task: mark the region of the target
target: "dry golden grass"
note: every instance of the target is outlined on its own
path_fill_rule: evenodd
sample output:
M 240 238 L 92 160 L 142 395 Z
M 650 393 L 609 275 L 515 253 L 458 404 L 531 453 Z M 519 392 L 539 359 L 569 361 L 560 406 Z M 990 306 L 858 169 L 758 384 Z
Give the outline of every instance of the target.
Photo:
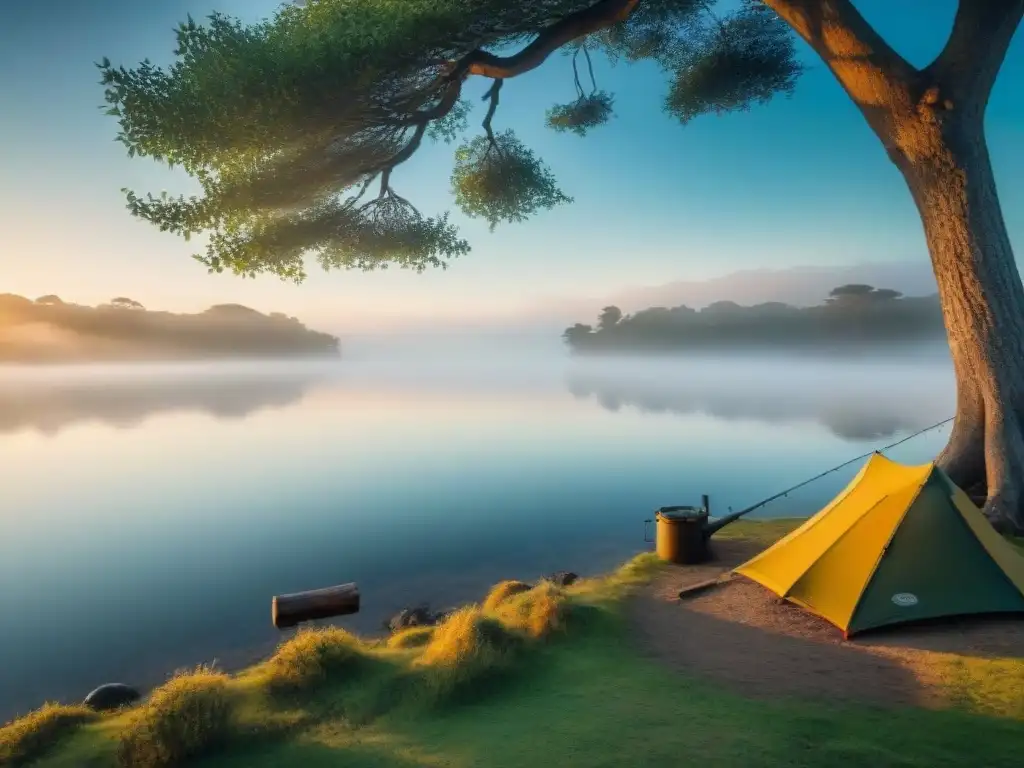
M 430 640 L 412 664 L 419 673 L 414 699 L 430 707 L 451 703 L 462 697 L 480 695 L 487 683 L 499 677 L 514 665 L 521 638 L 511 633 L 495 618 L 484 615 L 479 606 L 470 605 L 456 611 L 436 628 Z
M 401 630 L 391 635 L 386 642 L 387 647 L 393 649 L 402 649 L 419 648 L 429 643 L 434 633 L 434 627 L 430 626 L 417 626 Z
M 506 659 L 513 644 L 511 637 L 500 623 L 484 615 L 478 606 L 470 605 L 455 611 L 442 623 L 436 627 L 430 641 L 417 660 L 417 664 L 422 666 L 449 667 L 463 666 L 476 669 L 500 664 Z
M 485 603 L 484 610 L 494 616 L 505 626 L 534 638 L 547 637 L 551 632 L 563 627 L 569 606 L 565 591 L 550 582 L 543 582 L 537 586 L 524 591 L 514 592 L 503 600 L 495 602 L 489 612 Z M 493 596 L 502 585 L 498 585 L 489 597 Z
M 484 612 L 490 612 L 497 608 L 501 603 L 514 596 L 532 589 L 531 585 L 521 581 L 511 580 L 507 580 L 499 583 L 494 586 L 487 595 L 482 605 Z
M 567 593 L 573 597 L 573 601 L 595 601 L 601 603 L 614 602 L 621 599 L 632 590 L 654 578 L 666 565 L 654 552 L 647 552 L 636 556 L 611 573 L 601 577 L 581 579 L 566 589 Z
M 345 630 L 335 627 L 302 629 L 280 646 L 266 664 L 269 685 L 274 690 L 303 690 L 322 684 L 331 676 L 348 671 L 361 657 L 362 644 L 359 639 Z
M 965 710 L 1024 722 L 1024 660 L 1016 658 L 973 656 L 916 649 L 910 652 L 886 654 L 882 648 L 883 655 L 891 655 L 914 675 L 919 683 L 934 694 L 934 704 L 940 707 L 950 706 Z
M 153 692 L 146 703 L 135 712 L 126 729 L 121 733 L 117 754 L 119 764 L 125 768 L 161 768 L 178 765 L 184 761 L 199 756 L 224 744 L 232 732 L 233 701 L 228 689 L 229 676 L 208 667 L 198 667 L 193 671 L 179 673 Z
M 19 766 L 26 765 L 55 742 L 82 723 L 97 718 L 96 713 L 84 706 L 69 706 L 46 702 L 42 707 L 20 718 L 14 720 L 0 728 L 0 766 Z

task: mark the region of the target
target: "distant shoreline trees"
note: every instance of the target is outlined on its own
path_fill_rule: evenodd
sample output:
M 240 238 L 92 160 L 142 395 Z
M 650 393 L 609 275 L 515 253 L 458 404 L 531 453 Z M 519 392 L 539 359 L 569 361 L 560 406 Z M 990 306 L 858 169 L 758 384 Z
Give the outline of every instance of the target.
M 34 301 L 14 294 L 0 294 L 0 363 L 128 362 L 150 361 L 316 357 L 338 357 L 340 340 L 332 335 L 309 329 L 297 319 L 280 313 L 264 314 L 238 304 L 216 305 L 200 313 L 182 314 L 147 310 L 141 303 L 127 297 L 118 297 L 96 307 L 67 303 L 51 293 Z
M 797 307 L 778 302 L 744 306 L 728 301 L 715 302 L 699 310 L 682 305 L 673 308 L 653 307 L 626 315 L 616 306 L 603 307 L 595 326 L 577 322 L 561 335 L 574 354 L 588 354 L 714 349 L 870 346 L 945 339 L 945 334 L 939 296 L 905 297 L 898 291 L 861 284 L 847 284 L 833 289 L 823 304 L 809 307 Z

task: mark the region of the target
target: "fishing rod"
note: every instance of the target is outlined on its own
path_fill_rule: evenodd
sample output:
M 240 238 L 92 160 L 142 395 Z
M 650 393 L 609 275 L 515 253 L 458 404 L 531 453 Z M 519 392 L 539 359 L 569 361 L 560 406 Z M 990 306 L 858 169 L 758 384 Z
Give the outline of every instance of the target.
M 844 462 L 785 490 L 764 499 L 753 505 L 718 519 L 708 525 L 707 535 L 710 535 L 726 525 L 753 511 L 802 487 L 849 465 L 869 457 L 876 453 L 882 453 L 923 434 L 953 421 L 955 417 L 950 417 L 881 448 L 866 453 Z

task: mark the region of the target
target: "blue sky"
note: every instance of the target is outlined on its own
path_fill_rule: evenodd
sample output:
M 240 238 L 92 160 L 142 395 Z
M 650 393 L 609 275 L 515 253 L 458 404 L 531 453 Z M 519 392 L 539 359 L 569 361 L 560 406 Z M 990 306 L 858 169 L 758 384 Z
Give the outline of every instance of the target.
M 666 83 L 654 67 L 596 64 L 598 85 L 616 94 L 616 119 L 584 139 L 551 133 L 542 124 L 549 105 L 570 100 L 574 91 L 569 59 L 556 55 L 540 69 L 506 83 L 495 127 L 514 129 L 550 166 L 575 203 L 494 232 L 453 212 L 475 249 L 446 272 L 323 273 L 316 269 L 304 285 L 210 275 L 188 257 L 195 247 L 128 216 L 119 189 L 125 185 L 138 191 L 183 190 L 181 179 L 147 160 L 129 160 L 114 139 L 117 124 L 98 109 L 103 95 L 93 63 L 104 56 L 130 67 L 145 57 L 165 64 L 174 45 L 173 27 L 190 12 L 198 18 L 216 9 L 251 20 L 271 13 L 277 0 L 55 0 L 10 4 L 0 31 L 0 92 L 4 93 L 0 163 L 0 252 L 3 256 L 3 290 L 33 296 L 51 292 L 82 303 L 97 303 L 115 295 L 129 295 L 156 309 L 197 310 L 216 302 L 237 301 L 265 310 L 281 310 L 334 331 L 426 322 L 431 317 L 456 321 L 526 314 L 535 304 L 559 297 L 604 297 L 626 287 L 721 275 L 743 268 L 927 259 L 920 223 L 900 176 L 837 83 L 801 42 L 800 49 L 811 67 L 792 97 L 746 113 L 702 118 L 684 128 L 661 112 Z M 1019 253 L 1024 242 L 1024 103 L 1018 96 L 1024 83 L 1024 33 L 1017 34 L 989 105 L 987 131 L 1006 219 Z M 915 64 L 925 64 L 939 50 L 952 22 L 955 0 L 861 0 L 856 4 L 890 42 Z M 394 187 L 425 211 L 448 209 L 452 145 L 429 145 L 395 174 Z M 471 116 L 473 131 L 483 113 L 480 107 Z

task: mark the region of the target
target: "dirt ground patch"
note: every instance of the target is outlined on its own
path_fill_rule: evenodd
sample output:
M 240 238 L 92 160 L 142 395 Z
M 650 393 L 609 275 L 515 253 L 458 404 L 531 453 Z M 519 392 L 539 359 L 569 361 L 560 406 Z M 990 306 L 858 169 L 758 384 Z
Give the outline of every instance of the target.
M 681 600 L 679 590 L 723 574 L 764 548 L 763 543 L 740 540 L 716 541 L 714 562 L 698 566 L 672 567 L 628 602 L 629 617 L 643 649 L 660 660 L 749 696 L 845 699 L 892 705 L 947 706 L 956 695 L 956 671 L 963 658 L 1009 659 L 1024 662 L 1024 617 L 964 618 L 939 623 L 867 633 L 845 642 L 836 627 L 779 598 L 754 582 L 735 575 L 725 583 Z

